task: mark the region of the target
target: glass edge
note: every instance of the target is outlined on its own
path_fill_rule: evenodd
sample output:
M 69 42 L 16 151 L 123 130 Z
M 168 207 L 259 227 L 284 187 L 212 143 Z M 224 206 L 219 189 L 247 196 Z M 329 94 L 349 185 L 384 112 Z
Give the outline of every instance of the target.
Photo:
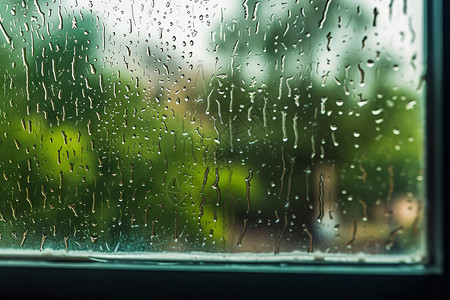
M 370 265 L 348 264 L 343 265 L 321 264 L 323 265 L 311 264 L 294 265 L 286 264 L 263 264 L 233 263 L 205 263 L 201 262 L 191 263 L 157 262 L 158 263 L 132 261 L 128 262 L 119 261 L 93 262 L 60 262 L 4 260 L 0 262 L 0 269 L 13 267 L 16 268 L 33 268 L 78 269 L 103 270 L 158 271 L 193 272 L 246 273 L 263 273 L 308 274 L 376 275 L 440 275 L 440 268 L 427 266 L 422 264 L 404 265 Z
M 430 1 L 424 0 L 425 4 L 424 9 L 425 19 L 424 26 L 426 26 L 425 47 L 427 62 L 427 91 L 426 95 L 427 99 L 427 118 L 426 123 L 427 131 L 427 162 L 428 173 L 427 194 L 429 210 L 427 214 L 427 237 L 428 252 L 430 256 L 427 267 L 435 274 L 443 274 L 444 270 L 444 261 L 443 230 L 444 226 L 443 217 L 443 182 L 442 178 L 443 172 L 443 119 L 442 115 L 443 109 L 442 83 L 443 69 L 443 0 L 436 0 Z

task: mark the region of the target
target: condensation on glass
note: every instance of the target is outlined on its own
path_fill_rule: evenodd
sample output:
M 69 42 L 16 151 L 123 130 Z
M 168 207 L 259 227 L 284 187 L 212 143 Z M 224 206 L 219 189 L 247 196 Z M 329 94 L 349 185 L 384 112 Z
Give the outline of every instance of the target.
M 1 2 L 0 7 L 0 249 L 0 253 L 60 254 L 64 256 L 127 256 L 136 257 L 299 261 L 324 260 L 351 260 L 391 262 L 422 262 L 426 260 L 424 129 L 425 62 L 422 1 L 153 1 L 26 0 Z

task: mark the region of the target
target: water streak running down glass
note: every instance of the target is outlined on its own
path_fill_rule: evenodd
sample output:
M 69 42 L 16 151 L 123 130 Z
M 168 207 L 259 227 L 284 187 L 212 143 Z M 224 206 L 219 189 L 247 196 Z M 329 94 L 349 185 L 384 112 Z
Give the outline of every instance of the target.
M 425 66 L 422 1 L 152 1 L 26 0 L 0 2 L 0 184 L 0 255 L 11 254 L 179 259 L 261 261 L 311 261 L 426 262 L 425 144 Z

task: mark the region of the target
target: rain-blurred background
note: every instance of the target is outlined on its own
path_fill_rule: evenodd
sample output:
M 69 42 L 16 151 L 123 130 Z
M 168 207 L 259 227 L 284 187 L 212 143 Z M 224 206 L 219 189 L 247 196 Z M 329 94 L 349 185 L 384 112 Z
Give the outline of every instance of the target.
M 425 60 L 422 4 L 411 1 L 178 1 L 42 1 L 1 1 L 0 6 L 0 173 L 0 245 L 2 249 L 58 250 L 70 253 L 87 252 L 105 256 L 109 252 L 146 254 L 207 252 L 220 254 L 255 253 L 278 257 L 356 257 L 369 257 L 387 260 L 400 255 L 409 262 L 426 260 L 424 133 Z

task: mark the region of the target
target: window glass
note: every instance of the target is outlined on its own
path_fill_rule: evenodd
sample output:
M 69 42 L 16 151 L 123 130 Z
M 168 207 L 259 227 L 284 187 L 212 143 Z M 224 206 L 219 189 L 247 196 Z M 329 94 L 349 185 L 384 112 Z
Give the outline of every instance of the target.
M 421 1 L 153 1 L 26 0 L 0 2 L 0 184 L 0 245 L 2 253 L 64 253 L 68 256 L 112 255 L 179 258 L 308 261 L 316 259 L 391 262 L 422 262 L 426 257 L 424 145 L 424 91 L 423 9 Z

